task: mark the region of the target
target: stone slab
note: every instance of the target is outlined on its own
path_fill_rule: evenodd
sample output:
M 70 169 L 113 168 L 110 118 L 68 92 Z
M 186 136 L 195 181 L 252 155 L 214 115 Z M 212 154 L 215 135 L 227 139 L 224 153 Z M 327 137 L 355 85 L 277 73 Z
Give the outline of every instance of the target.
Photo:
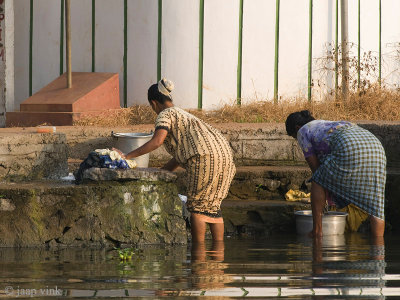
M 91 181 L 136 181 L 138 180 L 151 182 L 155 181 L 174 182 L 178 176 L 175 173 L 164 170 L 157 168 L 147 168 L 125 169 L 119 169 L 97 168 L 91 168 L 86 170 L 83 174 L 83 179 Z

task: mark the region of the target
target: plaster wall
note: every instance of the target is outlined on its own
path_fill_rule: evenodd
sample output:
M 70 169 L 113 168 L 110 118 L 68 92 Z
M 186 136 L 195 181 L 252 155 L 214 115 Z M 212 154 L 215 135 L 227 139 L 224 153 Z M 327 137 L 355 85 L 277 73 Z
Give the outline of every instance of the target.
M 126 8 L 124 0 L 95 0 L 95 19 L 94 50 L 92 43 L 92 0 L 71 0 L 73 71 L 92 71 L 92 55 L 95 55 L 94 71 L 117 72 L 120 76 L 121 105 L 126 96 L 127 106 L 146 103 L 148 86 L 157 81 L 158 29 L 159 3 L 162 2 L 161 43 L 161 76 L 171 78 L 176 84 L 174 99 L 178 105 L 187 108 L 198 108 L 199 83 L 203 91 L 202 107 L 208 109 L 236 101 L 238 88 L 239 0 L 216 0 L 204 2 L 204 33 L 203 82 L 199 82 L 199 42 L 200 8 L 199 1 L 158 0 L 126 0 Z M 30 1 L 14 0 L 15 20 L 15 98 L 10 94 L 7 99 L 11 107 L 18 108 L 19 104 L 29 96 L 29 36 L 31 30 L 33 35 L 32 60 L 32 81 L 33 93 L 57 77 L 60 72 L 60 52 L 61 0 L 35 0 L 33 8 L 33 28 L 30 27 Z M 275 1 L 243 0 L 242 101 L 271 100 L 273 96 L 275 43 Z M 282 0 L 280 10 L 279 67 L 279 96 L 283 98 L 307 96 L 309 20 L 309 0 Z M 313 1 L 313 49 L 312 54 L 313 96 L 316 100 L 322 98 L 326 91 L 334 86 L 334 73 L 323 71 L 321 59 L 331 47 L 335 39 L 335 0 Z M 382 4 L 382 78 L 389 87 L 398 87 L 400 78 L 398 50 L 400 38 L 399 18 L 400 4 L 397 0 L 384 0 Z M 378 54 L 378 37 L 379 16 L 378 1 L 366 0 L 361 2 L 361 53 L 370 52 L 376 58 Z M 349 1 L 349 38 L 351 43 L 357 44 L 357 1 Z M 127 38 L 126 71 L 124 65 L 124 12 L 127 8 L 127 21 L 126 32 Z M 377 70 L 368 76 L 362 72 L 362 78 L 377 80 Z M 124 82 L 124 70 L 128 74 Z M 124 84 L 127 91 L 124 95 Z

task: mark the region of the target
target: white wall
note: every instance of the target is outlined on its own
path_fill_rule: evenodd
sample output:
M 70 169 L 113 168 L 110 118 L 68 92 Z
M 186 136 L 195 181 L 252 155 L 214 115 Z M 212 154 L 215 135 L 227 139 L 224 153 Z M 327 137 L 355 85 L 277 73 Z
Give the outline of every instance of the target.
M 120 89 L 120 102 L 123 106 L 123 73 L 124 37 L 124 20 L 123 16 L 124 8 L 124 0 L 96 0 L 96 38 L 95 42 L 96 54 L 95 53 L 96 61 L 96 72 L 108 72 L 119 73 Z
M 128 76 L 127 85 L 128 95 L 127 97 L 128 105 L 137 104 L 147 104 L 147 91 L 149 86 L 157 81 L 157 38 L 158 0 L 135 0 L 128 2 L 128 61 Z
M 13 109 L 19 109 L 19 104 L 24 100 L 29 97 L 29 14 L 30 10 L 26 0 L 14 0 L 14 15 L 15 19 L 14 26 L 15 37 L 14 52 L 15 56 L 14 65 L 15 79 L 14 77 L 15 91 L 15 101 L 9 101 L 14 103 Z
M 237 78 L 238 46 L 239 18 L 239 0 L 214 0 L 212 1 L 205 1 L 204 16 L 204 46 L 203 87 L 203 108 L 208 109 L 216 108 L 224 102 L 228 102 L 232 103 L 236 100 Z
M 274 62 L 275 40 L 275 1 L 253 0 L 244 2 L 243 15 L 243 48 L 242 56 L 243 60 L 242 67 L 242 104 L 248 101 L 268 99 L 274 97 Z M 256 18 L 251 16 L 261 16 Z
M 162 60 L 161 71 L 162 77 L 170 78 L 174 81 L 176 88 L 173 94 L 176 105 L 183 107 L 197 107 L 198 97 L 198 71 L 199 49 L 199 1 L 165 0 L 163 4 L 162 44 Z
M 60 38 L 60 15 L 61 7 L 59 1 L 49 0 L 34 0 L 33 23 L 33 52 L 32 68 L 33 72 L 32 83 L 32 92 L 34 93 L 52 81 L 59 76 L 60 62 L 60 50 L 59 46 Z M 25 47 L 28 47 L 29 43 L 29 38 L 26 41 Z M 25 1 L 28 5 L 29 8 L 29 1 Z M 15 22 L 20 22 L 17 18 Z
M 205 0 L 204 23 L 203 108 L 212 109 L 224 103 L 235 103 L 237 94 L 238 42 L 239 32 L 239 0 Z M 161 74 L 175 82 L 174 100 L 177 105 L 187 108 L 198 108 L 199 28 L 199 0 L 163 0 Z M 274 78 L 275 22 L 275 1 L 255 0 L 244 0 L 243 31 L 242 97 L 244 103 L 255 100 L 273 99 Z M 128 14 L 127 97 L 128 105 L 147 103 L 147 89 L 157 78 L 158 0 L 128 0 Z M 279 62 L 279 93 L 280 97 L 307 96 L 309 0 L 281 0 Z M 33 93 L 59 76 L 60 56 L 60 0 L 34 0 L 33 37 Z M 96 0 L 95 71 L 100 72 L 117 72 L 120 77 L 121 104 L 123 104 L 124 7 L 124 0 Z M 313 38 L 313 72 L 314 84 L 319 79 L 324 84 L 321 89 L 313 88 L 314 100 L 323 97 L 326 90 L 334 86 L 334 73 L 321 72 L 317 60 L 324 56 L 328 43 L 333 43 L 335 38 L 335 0 L 314 1 Z M 400 84 L 400 59 L 394 50 L 400 49 L 400 0 L 384 0 L 382 4 L 382 28 L 383 80 L 391 86 Z M 28 97 L 29 75 L 29 0 L 14 0 L 15 16 L 15 107 Z M 72 59 L 73 71 L 91 71 L 92 55 L 91 0 L 72 0 Z M 361 4 L 361 43 L 362 53 L 372 51 L 373 55 L 378 55 L 378 0 L 363 0 Z M 357 44 L 357 1 L 349 1 L 349 37 L 351 42 Z
M 396 0 L 386 0 L 382 2 L 382 16 L 393 16 L 390 18 L 383 18 L 382 23 L 382 44 L 384 57 L 383 64 L 383 78 L 388 85 L 393 87 L 400 88 L 400 17 L 397 15 L 400 11 L 400 1 Z
M 72 66 L 72 70 L 76 72 L 90 72 L 92 68 L 92 35 L 91 0 L 71 0 L 71 46 Z M 63 71 L 66 72 L 66 68 L 65 64 L 66 56 L 64 50 L 64 66 Z M 100 15 L 99 18 L 104 17 Z

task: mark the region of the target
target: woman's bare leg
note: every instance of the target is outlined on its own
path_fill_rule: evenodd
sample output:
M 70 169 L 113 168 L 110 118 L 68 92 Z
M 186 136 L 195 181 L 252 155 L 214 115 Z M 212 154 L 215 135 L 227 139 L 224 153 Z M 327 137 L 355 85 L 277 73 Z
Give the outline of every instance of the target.
M 213 241 L 223 241 L 224 237 L 224 223 L 209 223 L 210 229 L 212 236 Z
M 325 193 L 325 189 L 320 185 L 314 181 L 312 182 L 311 191 L 311 203 L 313 219 L 313 229 L 312 233 L 313 237 L 321 237 L 322 235 L 322 219 L 323 211 L 325 204 L 326 200 Z
M 191 229 L 192 241 L 197 242 L 204 242 L 205 238 L 206 226 L 206 222 L 205 222 L 202 220 L 200 215 L 195 213 L 191 213 L 191 218 L 190 216 L 191 224 Z
M 206 261 L 206 249 L 205 242 L 201 242 L 193 241 L 192 246 L 191 253 L 192 257 L 192 261 Z
M 371 231 L 371 235 L 377 237 L 383 237 L 384 235 L 385 225 L 385 221 L 376 217 L 371 215 L 370 218 Z

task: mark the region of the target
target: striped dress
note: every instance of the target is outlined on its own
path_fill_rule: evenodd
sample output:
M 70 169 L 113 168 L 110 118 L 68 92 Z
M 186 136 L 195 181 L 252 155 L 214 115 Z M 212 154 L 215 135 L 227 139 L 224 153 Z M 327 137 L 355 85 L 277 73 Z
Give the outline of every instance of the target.
M 197 213 L 213 218 L 222 218 L 220 207 L 222 201 L 227 195 L 236 170 L 233 160 L 232 150 L 228 142 L 219 131 L 191 114 L 177 107 L 171 107 L 160 112 L 156 120 L 155 129 L 164 129 L 168 131 L 168 135 L 164 141 L 165 148 L 177 161 L 187 171 L 188 195 L 187 207 L 190 212 Z
M 306 158 L 315 155 L 319 158 L 320 165 L 313 175 L 312 180 L 319 184 L 333 194 L 333 200 L 339 208 L 347 206 L 351 203 L 368 213 L 380 219 L 384 219 L 385 188 L 386 178 L 386 155 L 381 143 L 372 133 L 354 124 L 343 121 L 335 122 L 320 120 L 314 120 L 301 127 L 298 133 L 297 138 L 300 145 Z

